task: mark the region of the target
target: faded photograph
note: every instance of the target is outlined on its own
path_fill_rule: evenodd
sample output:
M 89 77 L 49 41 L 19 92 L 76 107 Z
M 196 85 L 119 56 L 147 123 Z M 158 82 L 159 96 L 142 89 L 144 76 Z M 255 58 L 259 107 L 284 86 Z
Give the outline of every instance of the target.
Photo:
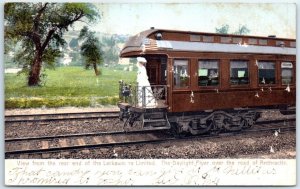
M 5 156 L 5 160 L 91 160 L 110 160 L 115 163 L 124 160 L 195 160 L 251 159 L 296 160 L 296 5 L 291 3 L 139 3 L 102 3 L 6 2 L 4 6 L 4 26 Z M 211 185 L 220 183 L 217 179 L 204 184 Z M 273 168 L 269 171 L 263 174 L 276 174 Z M 127 182 L 121 185 L 135 185 L 134 181 Z M 162 184 L 179 184 L 165 180 Z M 252 169 L 258 173 L 261 169 Z M 102 180 L 99 185 L 106 182 Z

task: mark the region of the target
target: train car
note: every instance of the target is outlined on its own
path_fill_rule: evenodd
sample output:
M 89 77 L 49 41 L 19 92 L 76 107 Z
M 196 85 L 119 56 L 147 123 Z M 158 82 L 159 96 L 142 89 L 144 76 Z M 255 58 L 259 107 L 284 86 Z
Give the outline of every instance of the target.
M 125 58 L 144 57 L 147 61 L 146 68 L 151 86 L 138 86 L 134 84 L 126 84 L 120 80 L 120 119 L 124 120 L 124 126 L 138 124 L 144 129 L 172 129 L 179 133 L 184 132 L 195 134 L 210 132 L 219 132 L 223 130 L 235 131 L 252 126 L 259 117 L 261 112 L 266 109 L 278 109 L 282 112 L 295 112 L 296 94 L 296 39 L 279 38 L 275 36 L 261 37 L 256 36 L 236 35 L 157 29 L 152 28 L 129 38 L 119 56 Z M 146 92 L 150 91 L 157 102 L 156 106 L 147 107 Z

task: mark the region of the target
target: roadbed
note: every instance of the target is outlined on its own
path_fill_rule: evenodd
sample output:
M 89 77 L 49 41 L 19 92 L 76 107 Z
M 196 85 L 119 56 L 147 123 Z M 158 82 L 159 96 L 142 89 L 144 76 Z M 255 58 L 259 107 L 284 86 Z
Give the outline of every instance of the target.
M 15 115 L 34 114 L 42 114 L 61 113 L 66 113 L 85 112 L 100 112 L 115 111 L 119 111 L 119 108 L 116 106 L 103 106 L 101 107 L 69 107 L 51 108 L 37 108 L 19 109 L 5 109 L 5 116 L 10 115 Z

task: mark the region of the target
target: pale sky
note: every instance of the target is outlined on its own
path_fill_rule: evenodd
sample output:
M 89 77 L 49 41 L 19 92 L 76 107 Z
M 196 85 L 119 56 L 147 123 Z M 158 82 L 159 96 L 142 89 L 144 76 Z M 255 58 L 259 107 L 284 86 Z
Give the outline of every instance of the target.
M 106 33 L 127 34 L 133 35 L 139 32 L 153 27 L 163 29 L 169 29 L 204 32 L 215 32 L 215 28 L 220 27 L 224 24 L 229 24 L 229 33 L 236 31 L 240 25 L 246 25 L 250 31 L 249 35 L 263 36 L 274 35 L 285 38 L 296 38 L 296 5 L 291 3 L 252 4 L 234 3 L 198 3 L 194 4 L 172 3 L 121 3 L 109 3 L 99 4 L 98 2 L 97 6 L 102 14 L 102 18 L 98 24 L 94 24 L 89 27 L 93 30 Z

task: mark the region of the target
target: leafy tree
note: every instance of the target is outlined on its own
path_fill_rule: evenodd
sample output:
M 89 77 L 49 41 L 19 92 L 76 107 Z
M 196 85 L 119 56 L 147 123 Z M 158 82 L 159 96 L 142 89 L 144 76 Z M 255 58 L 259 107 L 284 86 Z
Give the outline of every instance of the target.
M 251 32 L 250 31 L 245 25 L 239 25 L 239 29 L 231 34 L 240 35 L 245 35 Z M 219 28 L 215 28 L 216 32 L 216 33 L 225 34 L 229 34 L 229 26 L 230 25 L 227 24 L 223 25 Z
M 215 28 L 216 32 L 217 33 L 224 34 L 228 34 L 229 26 L 230 25 L 227 24 L 223 25 L 219 28 Z
M 77 21 L 89 22 L 94 21 L 99 17 L 98 13 L 94 5 L 85 3 L 27 3 L 6 3 L 4 9 L 4 21 L 5 29 L 4 27 L 5 42 L 8 41 L 21 42 L 22 47 L 15 57 L 15 61 L 22 65 L 24 72 L 28 74 L 28 86 L 37 86 L 40 82 L 41 70 L 42 66 L 54 66 L 56 58 L 61 57 L 61 52 L 60 47 L 65 46 L 66 42 L 63 38 L 63 34 Z
M 232 34 L 243 35 L 245 35 L 251 32 L 250 31 L 245 25 L 240 26 L 242 25 L 239 25 L 239 29 Z
M 82 40 L 84 40 L 81 47 L 81 54 L 85 59 L 85 65 L 86 69 L 92 66 L 95 72 L 96 76 L 100 75 L 101 73 L 96 66 L 103 63 L 103 61 L 101 49 L 99 40 L 96 36 L 95 38 L 95 32 L 90 32 L 86 26 L 80 31 L 79 39 Z

